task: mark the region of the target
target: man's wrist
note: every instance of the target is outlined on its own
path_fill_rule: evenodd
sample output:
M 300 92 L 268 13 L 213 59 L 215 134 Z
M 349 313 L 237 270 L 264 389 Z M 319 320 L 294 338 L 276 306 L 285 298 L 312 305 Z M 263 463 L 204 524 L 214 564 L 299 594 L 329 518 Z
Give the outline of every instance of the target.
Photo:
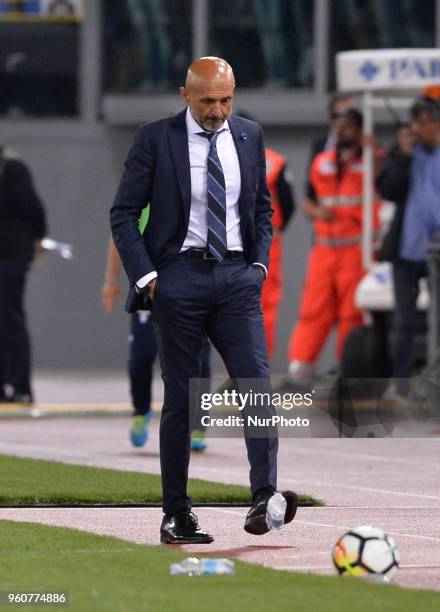
M 153 271 L 144 276 L 136 282 L 135 287 L 136 292 L 139 294 L 144 294 L 144 295 L 148 294 L 148 287 L 151 282 L 156 279 L 158 275 L 156 271 Z
M 264 281 L 267 277 L 267 273 L 268 273 L 267 269 L 265 265 L 259 262 L 256 262 L 252 263 L 252 267 L 253 266 L 260 270 L 262 275 Z

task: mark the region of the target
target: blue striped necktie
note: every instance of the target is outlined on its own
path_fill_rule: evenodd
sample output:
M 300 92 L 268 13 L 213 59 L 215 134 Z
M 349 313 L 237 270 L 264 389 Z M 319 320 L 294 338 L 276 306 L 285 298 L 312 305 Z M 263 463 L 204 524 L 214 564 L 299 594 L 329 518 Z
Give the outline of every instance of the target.
M 220 131 L 213 133 L 202 132 L 198 133 L 209 140 L 210 146 L 207 161 L 207 199 L 208 203 L 207 212 L 207 223 L 208 229 L 207 246 L 208 251 L 220 262 L 224 259 L 227 249 L 226 220 L 226 200 L 225 179 L 221 163 L 217 151 L 216 142 Z

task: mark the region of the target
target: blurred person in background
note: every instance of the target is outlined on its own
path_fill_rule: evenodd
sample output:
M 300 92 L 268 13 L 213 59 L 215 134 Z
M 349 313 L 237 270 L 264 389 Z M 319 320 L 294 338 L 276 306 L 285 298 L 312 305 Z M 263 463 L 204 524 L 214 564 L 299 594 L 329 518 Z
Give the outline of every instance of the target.
M 398 204 L 393 224 L 387 237 L 386 249 L 382 257 L 393 262 L 393 270 L 395 305 L 391 354 L 392 354 L 393 378 L 385 394 L 386 399 L 397 403 L 405 402 L 405 397 L 409 389 L 413 366 L 413 347 L 415 331 L 416 307 L 420 279 L 427 276 L 427 248 L 432 237 L 440 231 L 440 102 L 428 96 L 420 96 L 410 109 L 411 129 L 414 140 L 414 144 L 409 136 L 400 136 L 398 148 L 391 151 L 378 178 L 378 187 L 383 197 Z
M 311 82 L 313 70 L 313 42 L 311 22 L 313 18 L 313 9 L 307 0 L 272 0 L 268 2 L 264 0 L 253 0 L 252 4 L 257 28 L 259 35 L 264 66 L 265 78 L 264 86 L 269 88 L 292 87 L 307 87 Z
M 141 447 L 145 445 L 148 439 L 148 430 L 150 421 L 152 417 L 152 404 L 153 366 L 158 353 L 151 315 L 150 311 L 139 311 L 132 314 L 129 337 L 129 350 L 128 369 L 131 398 L 134 412 L 129 432 L 130 440 L 134 446 Z M 122 291 L 120 282 L 121 260 L 111 237 L 108 246 L 105 279 L 101 289 L 101 300 L 105 314 L 109 315 L 112 311 L 115 304 L 120 304 L 122 300 Z M 200 415 L 197 415 L 191 435 L 191 449 L 195 451 L 204 451 L 207 447 L 205 436 L 205 429 L 200 422 Z M 201 374 L 204 387 L 202 392 L 209 392 L 209 382 L 211 377 L 210 354 L 210 344 L 206 340 L 202 357 Z M 140 223 L 141 230 L 145 228 L 147 216 L 144 211 Z
M 169 72 L 172 65 L 172 45 L 170 37 L 171 7 L 163 0 L 128 0 L 127 4 L 131 14 L 133 24 L 136 28 L 141 45 L 144 65 L 143 70 L 144 78 L 139 85 L 139 90 L 158 89 L 164 89 L 169 87 Z
M 283 30 L 283 25 L 286 19 L 284 3 L 279 0 L 273 0 L 269 3 L 263 0 L 254 0 L 253 5 L 255 16 L 260 38 L 266 78 L 265 86 L 270 87 L 275 87 L 286 86 L 287 78 L 286 69 L 287 65 L 286 58 L 286 48 L 284 43 Z
M 337 134 L 340 123 L 343 119 L 344 112 L 349 109 L 357 107 L 356 103 L 351 96 L 343 93 L 336 93 L 331 95 L 328 108 L 329 129 L 327 133 L 322 134 L 313 140 L 310 151 L 308 169 L 307 175 L 308 177 L 305 190 L 305 197 L 302 206 L 306 213 L 309 211 L 310 207 L 316 204 L 316 195 L 310 179 L 310 169 L 314 159 L 319 153 L 333 149 L 336 147 Z
M 414 141 L 414 135 L 409 125 L 399 125 L 396 129 L 396 140 L 387 153 L 381 170 L 376 181 L 377 187 L 382 197 L 393 203 L 395 207 L 391 221 L 378 252 L 378 261 L 398 262 L 405 205 L 409 188 L 409 177 Z
M 265 147 L 267 182 L 271 196 L 274 213 L 272 218 L 273 238 L 270 250 L 270 265 L 267 278 L 262 290 L 262 304 L 267 344 L 270 358 L 274 356 L 279 305 L 281 301 L 284 281 L 282 269 L 283 261 L 283 235 L 296 208 L 293 186 L 293 176 L 288 167 L 288 160 L 278 152 L 270 148 Z
M 345 93 L 333 93 L 330 97 L 328 105 L 328 113 L 329 127 L 328 131 L 320 135 L 312 141 L 310 150 L 307 174 L 307 180 L 305 186 L 305 195 L 301 205 L 303 211 L 307 217 L 313 218 L 313 214 L 318 203 L 315 191 L 311 178 L 311 167 L 316 156 L 322 152 L 331 150 L 336 148 L 337 140 L 337 134 L 340 126 L 344 119 L 344 114 L 347 109 L 356 109 L 356 103 L 352 96 Z M 290 353 L 289 354 L 289 367 L 292 361 Z
M 41 240 L 47 233 L 45 212 L 40 198 L 36 191 L 29 168 L 15 153 L 6 148 L 0 148 L 0 401 L 8 401 L 18 403 L 32 403 L 33 397 L 31 386 L 31 350 L 24 306 L 24 298 L 26 277 L 35 254 L 41 250 Z
M 315 373 L 316 362 L 332 328 L 337 324 L 336 358 L 339 362 L 347 335 L 355 326 L 363 323 L 362 313 L 354 304 L 354 292 L 364 273 L 361 250 L 363 177 L 362 156 L 362 114 L 355 109 L 348 108 L 338 122 L 335 148 L 322 152 L 315 157 L 311 167 L 310 180 L 316 200 L 312 205 L 304 207 L 304 211 L 314 223 L 314 245 L 309 256 L 306 278 L 300 305 L 299 321 L 294 328 L 290 342 L 289 351 L 290 361 L 288 383 L 301 386 L 309 385 Z M 379 225 L 378 210 L 379 202 L 376 197 L 374 209 L 374 229 Z M 381 154 L 376 150 L 376 167 Z
M 131 12 L 126 2 L 119 0 L 106 0 L 103 4 L 103 10 L 104 36 L 106 41 L 104 63 L 112 67 L 111 71 L 105 71 L 103 86 L 105 90 L 109 89 L 116 92 L 123 92 L 138 87 L 144 78 L 144 69 L 141 42 L 138 31 L 133 23 Z
M 145 311 L 132 314 L 129 338 L 130 349 L 128 363 L 128 369 L 131 398 L 134 411 L 129 433 L 132 444 L 137 447 L 144 446 L 148 438 L 148 426 L 152 416 L 151 401 L 151 392 L 153 376 L 153 364 L 157 354 L 157 348 L 150 313 Z M 122 300 L 122 291 L 120 283 L 121 262 L 114 244 L 110 237 L 108 248 L 105 280 L 101 289 L 101 298 L 104 311 L 107 316 L 111 313 L 115 304 L 120 304 Z

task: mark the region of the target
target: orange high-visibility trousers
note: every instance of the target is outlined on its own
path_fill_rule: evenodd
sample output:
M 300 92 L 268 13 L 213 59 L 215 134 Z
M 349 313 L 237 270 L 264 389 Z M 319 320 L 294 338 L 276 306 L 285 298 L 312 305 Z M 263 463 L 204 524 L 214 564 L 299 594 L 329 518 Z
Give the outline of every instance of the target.
M 310 252 L 305 285 L 303 291 L 299 315 L 299 321 L 294 328 L 289 345 L 289 360 L 311 364 L 315 363 L 322 349 L 333 326 L 337 325 L 336 357 L 340 359 L 347 335 L 355 327 L 363 324 L 362 312 L 354 305 L 354 294 L 357 286 L 364 274 L 361 250 L 359 246 L 355 245 L 335 248 L 316 244 Z
M 262 305 L 267 345 L 268 349 L 269 357 L 272 357 L 275 346 L 278 308 L 282 295 L 283 280 L 282 267 L 282 240 L 281 235 L 275 235 L 270 250 L 270 264 L 267 277 L 263 284 L 262 297 Z

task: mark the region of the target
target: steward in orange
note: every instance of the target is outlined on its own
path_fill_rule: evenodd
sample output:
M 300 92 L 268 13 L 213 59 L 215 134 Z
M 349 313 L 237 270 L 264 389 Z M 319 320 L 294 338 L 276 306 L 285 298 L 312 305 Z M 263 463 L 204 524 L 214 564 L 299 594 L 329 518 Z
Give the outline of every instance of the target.
M 361 250 L 363 177 L 362 156 L 362 115 L 356 109 L 349 109 L 344 114 L 338 128 L 336 148 L 320 153 L 314 158 L 310 172 L 310 180 L 316 195 L 316 203 L 309 202 L 304 208 L 305 213 L 314 221 L 315 242 L 310 254 L 299 314 L 300 319 L 293 331 L 289 348 L 289 378 L 300 381 L 313 376 L 315 364 L 333 326 L 337 325 L 336 357 L 340 359 L 347 335 L 355 326 L 363 324 L 362 312 L 354 305 L 354 292 L 364 273 Z M 378 213 L 380 203 L 377 199 L 374 206 L 374 229 L 378 229 L 379 224 Z
M 263 285 L 262 298 L 262 304 L 266 336 L 269 354 L 272 358 L 275 345 L 278 307 L 281 300 L 283 284 L 282 261 L 283 256 L 282 247 L 282 233 L 285 229 L 295 209 L 295 202 L 291 172 L 287 169 L 287 159 L 272 149 L 266 148 L 265 152 L 266 158 L 266 164 L 267 180 L 272 200 L 272 205 L 274 212 L 272 219 L 273 231 L 273 239 L 270 251 L 270 263 L 268 275 Z

